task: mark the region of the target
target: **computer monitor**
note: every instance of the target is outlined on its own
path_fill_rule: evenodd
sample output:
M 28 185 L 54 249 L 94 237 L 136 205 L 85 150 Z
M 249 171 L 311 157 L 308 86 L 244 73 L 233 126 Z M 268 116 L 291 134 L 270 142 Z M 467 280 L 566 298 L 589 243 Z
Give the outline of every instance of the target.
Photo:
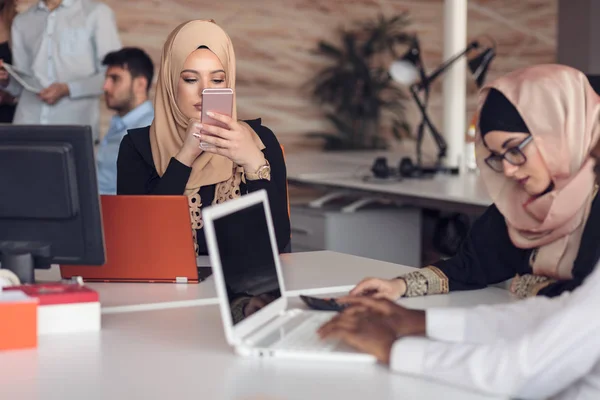
M 106 261 L 95 166 L 92 132 L 90 126 L 33 126 L 0 124 L 0 267 L 13 271 L 23 283 L 34 283 L 34 268 L 49 268 L 52 263 L 65 264 L 102 265 Z

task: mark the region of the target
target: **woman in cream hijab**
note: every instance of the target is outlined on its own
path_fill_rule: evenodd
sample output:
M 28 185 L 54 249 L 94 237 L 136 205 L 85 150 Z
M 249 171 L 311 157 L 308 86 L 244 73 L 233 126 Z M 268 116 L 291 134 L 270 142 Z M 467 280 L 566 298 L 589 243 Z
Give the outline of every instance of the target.
M 208 254 L 202 228 L 201 208 L 206 205 L 221 203 L 250 192 L 265 189 L 268 194 L 279 251 L 284 252 L 290 241 L 290 227 L 287 207 L 286 170 L 282 150 L 274 134 L 258 120 L 238 121 L 235 94 L 232 117 L 216 114 L 212 117 L 222 122 L 226 128 L 201 123 L 202 91 L 206 88 L 233 88 L 235 93 L 236 63 L 232 42 L 227 34 L 212 20 L 195 20 L 181 24 L 168 37 L 163 48 L 154 104 L 155 117 L 151 126 L 129 131 L 121 143 L 117 165 L 117 193 L 125 195 L 186 195 L 189 199 L 190 212 L 197 255 Z M 214 145 L 200 147 L 201 142 Z
M 600 99 L 582 73 L 572 68 L 558 65 L 540 65 L 515 71 L 484 87 L 480 93 L 478 133 L 476 139 L 478 165 L 482 179 L 494 203 L 474 224 L 457 255 L 401 277 L 390 280 L 365 279 L 350 294 L 370 293 L 378 297 L 395 299 L 401 296 L 414 296 L 480 288 L 512 279 L 511 290 L 520 297 L 539 295 L 554 296 L 578 286 L 593 269 L 600 254 L 597 239 L 600 235 L 600 201 L 597 196 L 598 186 L 594 181 L 593 164 L 589 154 L 600 136 Z

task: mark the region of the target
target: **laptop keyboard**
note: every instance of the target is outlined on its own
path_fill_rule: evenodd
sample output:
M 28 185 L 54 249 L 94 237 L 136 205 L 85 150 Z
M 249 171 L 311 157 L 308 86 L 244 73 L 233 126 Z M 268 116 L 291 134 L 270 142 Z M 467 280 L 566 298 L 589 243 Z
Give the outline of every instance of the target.
M 332 318 L 332 313 L 316 312 L 313 313 L 288 334 L 287 334 L 279 341 L 272 346 L 273 349 L 298 350 L 321 351 L 329 351 L 338 345 L 339 340 L 323 340 L 318 336 L 317 331 L 321 326 Z

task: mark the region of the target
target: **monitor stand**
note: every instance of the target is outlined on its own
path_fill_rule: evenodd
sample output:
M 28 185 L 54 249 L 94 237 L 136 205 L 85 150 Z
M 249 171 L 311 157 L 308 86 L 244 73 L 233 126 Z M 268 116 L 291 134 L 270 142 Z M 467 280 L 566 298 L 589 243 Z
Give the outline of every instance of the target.
M 0 241 L 0 268 L 8 270 L 12 272 L 18 277 L 22 284 L 31 284 L 35 283 L 35 277 L 34 270 L 37 268 L 48 268 L 50 261 L 50 245 L 38 242 L 12 241 Z

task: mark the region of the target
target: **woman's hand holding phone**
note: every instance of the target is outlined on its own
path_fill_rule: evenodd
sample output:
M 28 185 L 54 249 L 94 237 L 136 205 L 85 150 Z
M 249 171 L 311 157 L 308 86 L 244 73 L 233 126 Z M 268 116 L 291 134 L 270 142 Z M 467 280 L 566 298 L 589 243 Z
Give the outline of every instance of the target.
M 253 133 L 245 125 L 240 123 L 225 115 L 214 113 L 210 113 L 212 118 L 221 122 L 227 128 L 204 124 L 199 119 L 190 119 L 186 133 L 184 142 L 180 150 L 175 157 L 178 161 L 187 166 L 191 167 L 196 158 L 204 151 L 224 156 L 230 159 L 236 164 L 249 171 L 255 171 L 265 163 L 264 155 L 255 143 L 252 137 Z M 208 143 L 208 146 L 203 145 L 204 142 Z
M 212 125 L 204 124 L 199 138 L 202 143 L 208 143 L 209 146 L 201 145 L 202 150 L 227 157 L 235 163 L 248 171 L 255 171 L 265 164 L 265 159 L 263 154 L 254 141 L 252 135 L 254 133 L 243 124 L 225 115 L 212 112 L 206 112 L 210 117 L 222 123 L 224 128 Z

